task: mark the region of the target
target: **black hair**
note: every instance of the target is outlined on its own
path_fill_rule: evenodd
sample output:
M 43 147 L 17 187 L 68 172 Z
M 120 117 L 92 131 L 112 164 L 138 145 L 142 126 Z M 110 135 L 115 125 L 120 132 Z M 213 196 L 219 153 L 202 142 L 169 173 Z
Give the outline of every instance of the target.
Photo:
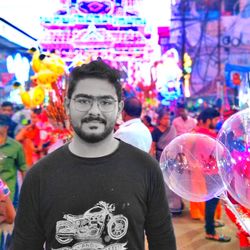
M 0 126 L 9 126 L 11 122 L 11 118 L 10 120 L 9 116 L 2 114 L 0 114 Z
M 118 100 L 119 101 L 121 101 L 122 97 L 122 87 L 120 81 L 120 73 L 117 69 L 113 68 L 101 60 L 97 60 L 95 61 L 91 61 L 90 63 L 81 65 L 81 66 L 74 67 L 70 73 L 69 78 L 67 92 L 67 96 L 70 100 L 71 98 L 73 93 L 79 81 L 88 78 L 95 78 L 107 80 L 114 86 L 117 94 Z
M 160 110 L 162 111 L 158 112 L 158 116 L 157 118 L 158 124 L 162 118 L 166 115 L 170 115 L 168 111 L 166 110 Z
M 13 103 L 8 101 L 4 101 L 1 105 L 1 107 L 11 107 L 13 110 L 14 106 Z
M 177 103 L 177 109 L 185 109 L 186 107 L 185 103 Z
M 124 109 L 123 109 L 129 116 L 139 118 L 141 116 L 142 110 L 142 104 L 140 100 L 138 98 L 134 97 L 130 97 L 130 98 L 125 99 L 124 104 Z
M 40 108 L 36 108 L 32 109 L 33 113 L 37 114 L 38 115 L 42 113 L 42 109 Z
M 198 119 L 199 120 L 203 122 L 203 123 L 207 123 L 205 122 L 209 119 L 213 119 L 220 116 L 220 115 L 219 111 L 213 108 L 207 108 L 205 109 L 199 114 Z
M 151 124 L 152 120 L 150 116 L 148 115 L 144 115 L 143 119 L 144 118 L 149 124 Z

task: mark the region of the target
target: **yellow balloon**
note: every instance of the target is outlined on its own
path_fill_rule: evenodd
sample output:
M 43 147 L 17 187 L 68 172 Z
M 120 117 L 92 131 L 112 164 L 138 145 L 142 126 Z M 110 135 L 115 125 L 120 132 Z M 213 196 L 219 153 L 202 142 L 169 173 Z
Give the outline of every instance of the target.
M 32 49 L 28 51 L 34 56 L 32 56 L 31 65 L 32 68 L 35 73 L 39 72 L 41 70 L 46 68 L 46 67 L 43 61 L 40 56 L 41 56 L 41 54 L 39 50 L 37 49 Z
M 44 101 L 45 97 L 45 92 L 43 88 L 39 86 L 37 86 L 31 90 L 31 98 L 32 106 L 36 107 L 37 106 L 41 105 Z
M 20 94 L 22 102 L 24 106 L 30 108 L 31 106 L 31 99 L 29 93 L 30 92 L 25 91 L 21 91 Z
M 44 58 L 44 62 L 47 68 L 59 76 L 61 76 L 65 73 L 66 65 L 62 58 L 59 56 L 53 53 L 50 54 Z
M 52 71 L 47 69 L 46 70 L 42 70 L 37 73 L 33 76 L 32 75 L 31 80 L 35 81 L 38 85 L 46 85 L 50 86 L 53 83 L 57 81 L 58 77 L 59 76 Z

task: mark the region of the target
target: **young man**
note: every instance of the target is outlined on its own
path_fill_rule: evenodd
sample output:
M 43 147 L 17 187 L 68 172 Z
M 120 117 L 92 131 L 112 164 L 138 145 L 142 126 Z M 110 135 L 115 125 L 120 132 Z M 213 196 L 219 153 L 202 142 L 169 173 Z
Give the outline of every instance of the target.
M 182 134 L 191 132 L 196 126 L 197 122 L 196 119 L 193 118 L 189 116 L 186 109 L 184 104 L 178 104 L 177 107 L 177 117 L 173 119 L 172 125 L 173 125 L 176 131 L 177 135 L 182 135 Z
M 176 250 L 175 238 L 168 206 L 165 196 L 162 174 L 157 162 L 146 153 L 132 146 L 114 138 L 113 131 L 116 121 L 122 110 L 120 77 L 117 71 L 101 61 L 94 61 L 73 69 L 70 76 L 66 100 L 66 107 L 74 132 L 72 141 L 48 155 L 33 166 L 27 174 L 22 187 L 20 198 L 20 203 L 15 222 L 12 250 L 42 250 L 45 242 L 45 249 L 94 249 L 115 249 L 144 250 L 144 232 L 146 232 L 150 250 Z
M 232 239 L 231 238 L 227 236 L 218 234 L 215 229 L 216 227 L 220 227 L 225 225 L 219 222 L 220 221 L 215 222 L 215 220 L 214 220 L 216 208 L 218 204 L 219 200 L 218 198 L 212 198 L 212 199 L 205 202 L 205 223 L 206 239 L 212 240 L 220 242 L 228 242 Z M 217 135 L 215 131 L 216 126 L 220 118 L 220 114 L 216 109 L 212 108 L 205 108 L 200 114 L 198 118 L 200 124 L 196 127 L 195 132 L 205 134 L 215 139 Z
M 140 118 L 141 117 L 142 109 L 142 104 L 139 99 L 135 97 L 131 97 L 124 100 L 124 107 L 122 112 L 122 116 L 124 123 L 120 125 L 119 129 L 114 133 L 114 137 L 121 140 L 142 150 L 146 152 L 149 152 L 151 147 L 152 141 L 152 137 L 150 132 L 146 125 L 144 124 Z
M 17 176 L 19 170 L 23 177 L 26 170 L 26 164 L 23 149 L 21 144 L 12 138 L 8 137 L 8 130 L 10 122 L 10 118 L 6 115 L 0 114 L 0 176 L 3 181 L 7 184 L 11 192 L 10 197 L 15 207 L 17 207 L 19 192 L 18 194 Z
M 0 113 L 1 114 L 8 116 L 10 119 L 8 127 L 8 136 L 12 138 L 16 137 L 15 136 L 15 130 L 17 126 L 17 123 L 12 120 L 12 117 L 14 113 L 14 110 L 13 103 L 9 102 L 10 101 L 6 101 L 1 104 Z

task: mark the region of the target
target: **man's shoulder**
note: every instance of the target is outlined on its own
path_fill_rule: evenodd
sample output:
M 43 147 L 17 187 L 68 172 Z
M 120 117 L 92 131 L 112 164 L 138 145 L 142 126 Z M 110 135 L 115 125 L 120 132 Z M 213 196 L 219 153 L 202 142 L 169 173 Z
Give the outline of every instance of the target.
M 188 116 L 188 120 L 193 122 L 196 123 L 197 123 L 197 120 L 194 118 L 190 116 Z
M 141 119 L 134 119 L 134 121 L 130 120 L 132 121 L 129 123 L 125 123 L 121 126 L 120 127 L 114 134 L 115 136 L 120 135 L 125 135 L 123 136 L 129 135 L 127 136 L 131 135 L 135 136 L 137 134 L 139 137 L 141 133 L 145 134 L 146 132 L 146 136 L 148 134 L 152 135 L 151 134 L 149 130 L 140 120 Z
M 121 140 L 121 145 L 122 151 L 121 151 L 123 155 L 125 155 L 127 160 L 136 160 L 134 159 L 147 162 L 157 163 L 157 161 L 148 153 L 141 149 L 126 142 L 122 141 Z
M 65 149 L 66 145 L 63 146 L 50 153 L 42 158 L 37 162 L 34 164 L 32 168 L 36 169 L 37 168 L 45 169 L 47 168 L 52 169 L 54 165 L 55 167 L 59 164 L 63 164 L 63 158 L 64 160 L 66 156 L 65 153 Z
M 8 137 L 7 140 L 7 144 L 8 144 L 13 148 L 19 149 L 22 148 L 22 144 L 20 143 L 16 140 L 10 137 Z
M 125 131 L 127 127 L 127 131 L 131 132 L 132 133 L 137 133 L 138 131 L 141 132 L 151 134 L 150 131 L 144 123 L 139 119 L 134 119 L 134 121 L 125 127 L 124 126 Z
M 182 117 L 180 116 L 178 116 L 174 118 L 173 121 L 177 121 L 182 120 Z

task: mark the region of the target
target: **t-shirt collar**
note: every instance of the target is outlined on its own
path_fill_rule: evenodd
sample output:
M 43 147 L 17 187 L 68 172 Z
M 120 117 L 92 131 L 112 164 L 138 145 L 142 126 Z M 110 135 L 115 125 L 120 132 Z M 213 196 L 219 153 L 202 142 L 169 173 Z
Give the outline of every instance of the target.
M 124 127 L 128 126 L 132 124 L 141 122 L 141 119 L 139 118 L 136 118 L 129 120 L 121 124 L 122 127 Z

